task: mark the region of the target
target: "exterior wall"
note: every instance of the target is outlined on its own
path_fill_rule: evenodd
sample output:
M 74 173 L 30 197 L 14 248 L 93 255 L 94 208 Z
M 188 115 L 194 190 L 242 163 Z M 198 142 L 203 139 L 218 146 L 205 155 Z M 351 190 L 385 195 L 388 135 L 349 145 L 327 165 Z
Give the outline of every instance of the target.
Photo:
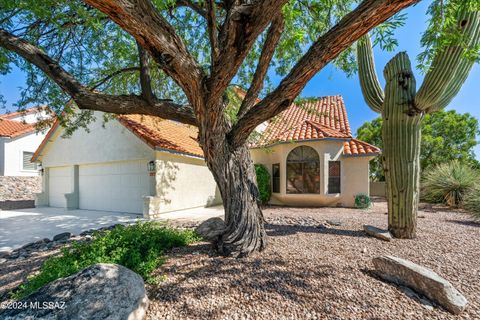
M 290 143 L 278 144 L 267 149 L 252 149 L 251 154 L 254 162 L 264 164 L 270 173 L 272 173 L 272 164 L 280 163 L 280 193 L 272 193 L 270 204 L 281 205 L 304 206 L 353 206 L 354 202 L 354 196 L 359 193 L 369 193 L 369 161 L 373 157 L 347 157 L 343 156 L 343 141 L 337 140 L 322 140 L 320 141 L 310 141 L 299 143 Z M 309 146 L 315 149 L 319 155 L 320 161 L 320 194 L 286 194 L 286 163 L 287 157 L 290 151 L 299 146 Z M 341 192 L 338 194 L 328 194 L 328 161 L 341 161 Z
M 26 114 L 21 114 L 16 117 L 8 118 L 10 120 L 15 121 L 28 123 L 30 124 L 38 122 L 38 120 L 45 119 L 49 117 L 49 115 L 44 111 L 40 111 L 42 112 L 34 112 Z
M 371 182 L 370 183 L 370 195 L 372 196 L 376 196 L 385 197 L 386 195 L 386 182 L 384 181 L 373 181 Z
M 156 173 L 152 178 L 154 189 L 154 196 L 145 198 L 145 204 L 144 215 L 148 217 L 154 217 L 167 212 L 192 208 L 216 205 L 221 203 L 221 198 L 213 177 L 203 159 L 157 151 L 156 156 Z
M 40 176 L 28 177 L 4 176 L 0 176 L 0 201 L 11 200 L 34 200 L 34 194 L 41 191 L 41 185 L 42 179 Z
M 56 141 L 53 143 L 48 143 L 42 151 L 40 157 L 43 167 L 48 167 L 89 164 L 115 161 L 155 159 L 155 151 L 147 145 L 122 125 L 115 120 L 111 120 L 102 127 L 102 120 L 101 113 L 95 112 L 97 120 L 89 126 L 90 132 L 86 132 L 84 129 L 80 128 L 73 133 L 71 137 L 65 138 L 61 137 L 64 129 L 58 128 L 51 139 Z
M 39 174 L 38 170 L 23 170 L 23 152 L 35 152 L 38 147 L 44 138 L 45 133 L 40 132 L 38 133 L 33 133 L 12 139 L 6 138 L 3 139 L 3 157 L 4 161 L 3 166 L 3 175 L 8 176 L 38 176 Z M 0 163 L 0 169 L 2 166 Z

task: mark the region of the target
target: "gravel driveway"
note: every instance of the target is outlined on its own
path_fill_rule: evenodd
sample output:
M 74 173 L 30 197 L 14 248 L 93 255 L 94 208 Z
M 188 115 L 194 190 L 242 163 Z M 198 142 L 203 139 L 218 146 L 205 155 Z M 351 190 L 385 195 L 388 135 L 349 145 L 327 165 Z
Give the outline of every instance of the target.
M 387 242 L 368 237 L 361 230 L 364 223 L 386 228 L 386 203 L 376 203 L 374 208 L 367 211 L 336 208 L 309 209 L 305 208 L 273 208 L 264 210 L 268 223 L 269 245 L 265 252 L 241 260 L 218 257 L 206 244 L 176 250 L 158 273 L 167 275 L 167 280 L 159 285 L 149 287 L 149 295 L 151 302 L 147 319 L 383 319 L 480 319 L 480 225 L 471 222 L 468 216 L 454 212 L 421 212 L 418 221 L 418 238 L 414 240 L 395 240 Z M 372 257 L 390 254 L 411 260 L 432 269 L 449 280 L 469 301 L 469 305 L 464 313 L 456 317 L 441 309 L 420 303 L 419 297 L 410 297 L 399 288 L 383 282 L 372 276 Z M 326 219 L 340 219 L 344 225 L 322 227 Z

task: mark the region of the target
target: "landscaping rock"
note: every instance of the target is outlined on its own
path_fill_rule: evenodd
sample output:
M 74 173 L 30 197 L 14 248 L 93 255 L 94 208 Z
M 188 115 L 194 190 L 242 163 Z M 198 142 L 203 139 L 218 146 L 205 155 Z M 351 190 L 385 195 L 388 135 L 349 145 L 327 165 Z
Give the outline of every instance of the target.
M 12 251 L 10 250 L 3 250 L 5 251 L 0 251 L 0 258 L 5 258 L 11 255 L 12 253 Z
M 373 259 L 373 263 L 378 274 L 382 278 L 387 281 L 410 287 L 417 292 L 427 297 L 442 306 L 453 314 L 458 314 L 464 310 L 468 302 L 465 297 L 446 280 L 431 270 L 404 259 L 392 256 L 381 256 Z
M 20 301 L 18 305 L 26 305 L 37 304 L 41 306 L 45 304 L 51 307 L 41 308 L 8 309 L 0 314 L 0 318 L 4 320 L 43 319 L 68 319 L 73 320 L 88 319 L 92 320 L 103 319 L 127 319 L 131 320 L 144 319 L 149 302 L 147 297 L 143 279 L 137 274 L 123 266 L 112 264 L 95 264 L 71 276 L 57 280 L 43 287 Z
M 326 220 L 326 223 L 330 224 L 328 225 L 338 226 L 342 226 L 343 224 L 343 222 L 339 220 Z
M 7 260 L 8 259 L 0 258 L 0 264 L 2 264 L 6 262 Z
M 72 234 L 69 232 L 66 232 L 58 234 L 53 237 L 53 241 L 59 241 L 66 240 L 70 238 Z
M 197 233 L 203 238 L 209 241 L 214 241 L 218 239 L 218 237 L 224 233 L 226 227 L 224 222 L 223 219 L 222 219 L 218 217 L 214 217 L 206 220 L 199 225 L 195 230 L 196 234 Z
M 388 230 L 379 229 L 379 228 L 369 225 L 364 225 L 363 228 L 365 232 L 369 235 L 385 241 L 390 241 L 392 240 L 392 236 Z

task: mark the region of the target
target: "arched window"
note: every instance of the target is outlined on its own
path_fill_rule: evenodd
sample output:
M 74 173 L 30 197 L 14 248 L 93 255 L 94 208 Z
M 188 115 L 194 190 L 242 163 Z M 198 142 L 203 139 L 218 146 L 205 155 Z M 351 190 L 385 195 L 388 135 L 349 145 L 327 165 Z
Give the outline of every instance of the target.
M 292 150 L 287 157 L 287 193 L 291 194 L 310 193 L 320 193 L 320 166 L 319 155 L 313 148 L 306 146 L 301 146 Z

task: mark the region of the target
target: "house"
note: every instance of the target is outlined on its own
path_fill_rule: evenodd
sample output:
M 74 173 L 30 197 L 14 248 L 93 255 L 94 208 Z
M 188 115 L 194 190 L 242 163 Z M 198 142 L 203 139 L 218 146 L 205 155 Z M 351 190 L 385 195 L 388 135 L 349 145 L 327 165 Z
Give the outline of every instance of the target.
M 203 153 L 197 141 L 198 130 L 194 127 L 152 116 L 136 115 L 124 115 L 103 124 L 101 112 L 95 112 L 96 121 L 89 126 L 89 133 L 79 129 L 67 138 L 62 137 L 64 130 L 57 122 L 51 129 L 33 157 L 34 161 L 41 162 L 43 170 L 43 192 L 37 196 L 36 202 L 37 206 L 46 206 L 144 214 L 145 217 L 154 217 L 161 213 L 191 208 L 208 206 L 221 203 L 215 182 L 203 159 Z
M 352 137 L 344 102 L 341 96 L 330 96 L 305 100 L 300 103 L 294 103 L 287 109 L 270 121 L 259 128 L 260 134 L 256 142 L 252 145 L 251 154 L 254 162 L 265 165 L 272 177 L 272 195 L 270 203 L 279 205 L 314 206 L 339 206 L 354 207 L 355 196 L 362 193 L 369 194 L 369 161 L 379 154 L 380 150 L 376 147 Z
M 35 151 L 45 137 L 45 133 L 36 131 L 35 124 L 37 121 L 45 119 L 46 115 L 46 110 L 42 107 L 34 107 L 21 112 L 16 112 L 0 115 L 0 176 L 38 176 L 38 172 L 36 163 L 32 162 L 31 159 Z
M 122 115 L 103 124 L 101 112 L 93 112 L 98 120 L 90 124 L 89 133 L 79 129 L 67 138 L 63 137 L 64 129 L 56 123 L 33 156 L 34 161 L 41 162 L 43 170 L 43 192 L 36 197 L 37 205 L 46 206 L 135 213 L 154 218 L 165 212 L 221 204 L 221 199 L 214 180 L 203 159 L 203 153 L 197 141 L 198 130 L 194 127 L 152 116 L 136 115 Z M 259 138 L 251 150 L 254 161 L 266 165 L 273 177 L 273 192 L 272 203 L 291 205 L 353 205 L 353 196 L 359 193 L 368 193 L 369 183 L 368 171 L 369 161 L 379 153 L 379 149 L 352 138 L 342 97 L 323 97 L 304 104 L 294 104 L 278 117 L 260 127 Z

